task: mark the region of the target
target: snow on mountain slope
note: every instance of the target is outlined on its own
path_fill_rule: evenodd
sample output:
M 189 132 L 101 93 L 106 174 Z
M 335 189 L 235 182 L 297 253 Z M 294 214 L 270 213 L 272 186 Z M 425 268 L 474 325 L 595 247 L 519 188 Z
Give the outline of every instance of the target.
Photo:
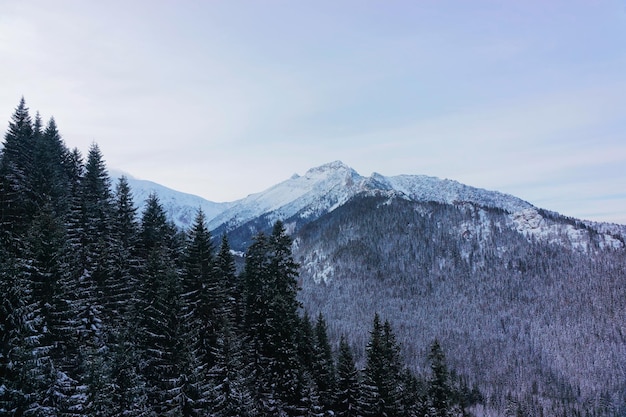
M 465 185 L 453 180 L 443 179 L 422 175 L 404 175 L 389 177 L 385 177 L 376 173 L 371 176 L 376 177 L 379 181 L 389 184 L 390 188 L 403 193 L 411 199 L 415 201 L 434 201 L 444 203 L 452 204 L 464 202 L 469 202 L 488 207 L 495 207 L 500 208 L 512 213 L 528 209 L 533 207 L 531 204 L 516 197 L 495 191 L 489 191 Z
M 192 224 L 199 208 L 205 213 L 207 219 L 213 218 L 230 207 L 234 203 L 218 203 L 210 201 L 198 196 L 177 191 L 150 181 L 137 179 L 129 175 L 114 171 L 110 171 L 110 175 L 113 180 L 113 186 L 117 183 L 119 177 L 125 175 L 131 188 L 135 205 L 138 209 L 138 214 L 141 215 L 149 195 L 153 193 L 157 195 L 169 219 L 173 221 L 180 229 L 186 229 Z
M 489 207 L 497 207 L 512 212 L 533 208 L 531 204 L 506 194 L 470 187 L 451 180 L 443 180 L 433 177 L 414 175 L 405 175 L 388 177 L 375 173 L 368 177 L 362 176 L 339 160 L 309 170 L 302 176 L 295 175 L 263 192 L 257 193 L 235 202 L 232 206 L 209 221 L 209 228 L 214 229 L 226 223 L 232 229 L 260 216 L 270 214 L 272 219 L 286 219 L 296 215 L 302 218 L 313 218 L 333 210 L 358 194 L 365 192 L 380 192 L 398 194 L 415 201 L 433 201 L 452 204 L 462 202 L 469 202 Z
M 303 218 L 316 217 L 339 206 L 356 194 L 367 189 L 367 185 L 363 178 L 356 171 L 339 161 L 335 161 L 309 170 L 302 176 L 296 175 L 262 192 L 253 194 L 241 200 L 234 202 L 232 206 L 208 222 L 209 229 L 214 229 L 226 223 L 231 229 L 255 218 L 271 213 L 273 219 L 285 219 L 297 214 Z
M 332 211 L 357 195 L 388 195 L 418 202 L 434 202 L 457 205 L 469 203 L 484 207 L 501 209 L 509 213 L 512 225 L 518 232 L 531 238 L 574 246 L 587 251 L 589 243 L 580 229 L 587 228 L 603 235 L 599 247 L 623 247 L 626 236 L 626 226 L 580 221 L 542 210 L 516 197 L 495 191 L 490 191 L 465 185 L 452 180 L 420 175 L 384 176 L 375 172 L 369 177 L 362 176 L 341 161 L 335 161 L 309 170 L 302 176 L 295 174 L 290 178 L 263 191 L 233 202 L 215 203 L 194 195 L 182 193 L 149 181 L 127 177 L 140 213 L 149 194 L 156 193 L 168 215 L 182 229 L 190 227 L 199 207 L 206 215 L 209 230 L 228 233 L 248 223 L 261 218 L 270 223 L 279 219 L 284 220 L 298 218 L 308 222 Z M 114 173 L 111 178 L 117 178 L 122 174 Z

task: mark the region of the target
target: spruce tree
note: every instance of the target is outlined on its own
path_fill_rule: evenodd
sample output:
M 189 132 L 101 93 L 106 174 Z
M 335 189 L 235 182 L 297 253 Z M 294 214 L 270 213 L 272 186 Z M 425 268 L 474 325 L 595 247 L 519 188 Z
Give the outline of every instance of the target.
M 320 399 L 320 403 L 324 411 L 330 411 L 335 402 L 336 382 L 335 367 L 332 352 L 328 338 L 326 321 L 320 311 L 315 326 L 314 362 L 313 369 L 313 375 L 317 388 Z
M 449 383 L 449 376 L 443 351 L 438 341 L 436 339 L 431 346 L 429 357 L 431 373 L 428 388 L 428 395 L 429 417 L 445 417 L 449 416 L 451 407 L 451 398 L 452 392 Z
M 366 367 L 363 373 L 363 379 L 361 387 L 362 391 L 360 396 L 359 407 L 364 417 L 368 417 L 383 416 L 384 410 L 384 404 L 380 389 L 383 384 L 385 369 L 385 362 L 383 342 L 382 326 L 378 313 L 376 313 L 374 318 L 373 325 L 370 335 L 370 339 L 366 348 L 367 358 Z
M 244 272 L 245 282 L 245 317 L 248 339 L 254 351 L 252 360 L 255 364 L 258 399 L 264 412 L 295 412 L 303 397 L 304 383 L 299 365 L 297 344 L 299 319 L 298 312 L 300 305 L 296 298 L 298 287 L 297 283 L 298 265 L 293 259 L 291 251 L 291 240 L 286 234 L 282 222 L 277 222 L 270 236 L 258 235 L 248 250 Z
M 51 174 L 46 187 L 38 186 L 38 172 L 44 168 L 53 171 L 58 170 L 61 163 L 59 159 L 47 158 L 47 154 L 53 154 L 52 150 L 46 148 L 47 140 L 42 131 L 42 125 L 39 113 L 32 123 L 23 98 L 12 118 L 0 156 L 0 255 L 3 259 L 0 263 L 0 285 L 4 300 L 0 308 L 0 331 L 2 341 L 0 351 L 0 380 L 5 382 L 1 391 L 8 396 L 0 408 L 13 409 L 16 414 L 54 415 L 56 411 L 48 389 L 54 378 L 51 365 L 52 354 L 58 337 L 55 333 L 53 300 L 57 291 L 59 276 L 64 267 L 61 263 L 65 234 L 61 218 L 64 214 L 60 207 L 65 198 L 51 191 L 60 187 L 60 179 Z M 60 142 L 59 153 L 65 148 Z
M 221 285 L 215 272 L 213 254 L 214 250 L 211 241 L 211 236 L 205 224 L 205 216 L 202 210 L 198 210 L 195 220 L 187 235 L 186 247 L 183 254 L 182 293 L 184 326 L 183 330 L 184 346 L 186 361 L 184 394 L 188 399 L 188 406 L 196 413 L 201 413 L 208 401 L 206 394 L 206 374 L 214 362 L 214 349 L 216 345 L 217 334 L 222 321 L 222 309 L 225 302 L 225 290 Z
M 234 257 L 231 251 L 227 236 L 223 234 L 220 247 L 215 257 L 213 264 L 214 271 L 213 273 L 223 294 L 224 298 L 221 309 L 221 314 L 227 321 L 232 328 L 239 332 L 238 324 L 242 324 L 243 318 L 243 283 L 237 278 L 236 267 Z
M 252 365 L 246 362 L 246 351 L 240 337 L 226 320 L 220 328 L 217 339 L 217 344 L 214 350 L 215 363 L 207 373 L 210 379 L 208 408 L 215 417 L 251 417 L 257 415 L 254 399 L 254 394 L 250 391 L 253 384 Z
M 139 308 L 141 301 L 138 295 L 140 291 L 140 277 L 142 262 L 139 256 L 139 224 L 131 190 L 126 177 L 122 176 L 117 182 L 114 200 L 113 226 L 112 269 L 110 277 L 107 281 L 108 288 L 105 309 L 110 324 L 110 330 L 107 334 L 111 360 L 111 376 L 116 385 L 113 393 L 114 415 L 137 416 L 145 415 L 148 409 L 146 380 L 142 374 L 140 344 L 141 330 L 139 326 L 141 314 Z
M 73 369 L 68 369 L 69 376 L 78 383 L 77 389 L 85 394 L 71 396 L 79 402 L 72 407 L 81 409 L 81 413 L 95 415 L 106 413 L 111 407 L 111 394 L 115 385 L 111 377 L 111 361 L 107 339 L 109 322 L 105 305 L 111 296 L 108 285 L 112 273 L 111 250 L 114 246 L 112 229 L 113 225 L 113 198 L 110 186 L 110 181 L 102 155 L 98 146 L 94 143 L 90 148 L 83 175 L 79 181 L 68 219 L 68 239 L 72 258 L 70 263 L 71 279 L 68 283 L 68 303 L 72 311 L 68 316 L 68 326 L 72 328 L 71 356 L 75 359 Z
M 142 214 L 140 233 L 140 250 L 143 266 L 140 277 L 139 310 L 140 351 L 142 356 L 142 376 L 145 380 L 148 399 L 156 415 L 181 415 L 188 404 L 182 388 L 185 382 L 184 368 L 186 359 L 184 345 L 182 291 L 177 260 L 179 251 L 177 247 L 176 230 L 168 222 L 163 208 L 157 196 L 151 193 Z
M 64 364 L 61 346 L 64 338 L 63 323 L 60 319 L 63 308 L 58 305 L 58 299 L 64 295 L 63 278 L 67 268 L 65 260 L 66 242 L 65 228 L 62 219 L 57 216 L 52 204 L 46 204 L 35 218 L 26 237 L 28 258 L 32 260 L 29 269 L 30 291 L 25 299 L 31 305 L 32 321 L 29 340 L 30 348 L 24 362 L 19 366 L 27 377 L 22 387 L 29 387 L 30 395 L 25 415 L 57 415 L 60 391 L 54 388 L 57 384 L 57 369 Z
M 43 132 L 39 128 L 35 128 L 36 136 L 34 155 L 34 162 L 33 187 L 36 203 L 40 208 L 44 204 L 51 204 L 55 212 L 60 216 L 64 216 L 69 208 L 70 194 L 71 189 L 69 173 L 65 164 L 69 156 L 69 152 L 64 143 L 57 128 L 54 118 L 51 118 Z
M 351 349 L 343 334 L 340 339 L 338 356 L 337 361 L 337 387 L 336 400 L 334 409 L 338 417 L 356 417 L 360 415 L 359 406 L 360 390 L 359 375 L 355 365 Z
M 403 412 L 402 401 L 402 397 L 404 389 L 402 385 L 403 380 L 402 375 L 402 363 L 400 355 L 400 348 L 390 323 L 387 319 L 383 326 L 383 343 L 385 359 L 385 370 L 383 382 L 381 390 L 385 403 L 385 409 L 388 416 L 395 415 L 400 416 Z
M 403 414 L 402 405 L 401 366 L 399 354 L 399 348 L 388 320 L 381 326 L 379 314 L 375 314 L 373 326 L 370 336 L 370 340 L 367 346 L 367 360 L 362 387 L 361 410 L 365 416 L 399 416 Z
M 33 123 L 24 99 L 22 98 L 12 117 L 5 135 L 3 146 L 0 152 L 0 230 L 3 234 L 10 233 L 15 237 L 23 236 L 36 211 L 35 197 L 33 191 L 33 177 L 34 168 L 33 151 L 35 147 L 33 128 Z M 10 244 L 14 245 L 19 242 L 15 240 Z M 9 243 L 5 240 L 5 245 Z

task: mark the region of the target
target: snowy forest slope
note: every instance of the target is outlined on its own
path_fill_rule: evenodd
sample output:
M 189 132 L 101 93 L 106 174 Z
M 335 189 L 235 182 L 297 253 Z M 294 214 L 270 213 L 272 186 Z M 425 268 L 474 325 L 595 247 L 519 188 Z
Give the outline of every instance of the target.
M 507 393 L 522 398 L 541 392 L 544 397 L 579 402 L 594 401 L 607 393 L 615 402 L 624 401 L 626 366 L 626 301 L 622 292 L 626 285 L 624 248 L 601 250 L 603 238 L 588 230 L 579 240 L 594 248 L 593 256 L 576 246 L 564 247 L 563 241 L 537 240 L 519 232 L 514 221 L 505 211 L 465 204 L 458 205 L 413 202 L 398 198 L 358 197 L 344 206 L 306 226 L 296 235 L 294 255 L 301 264 L 302 298 L 307 308 L 318 309 L 328 318 L 331 334 L 349 334 L 357 343 L 367 338 L 367 318 L 374 310 L 396 322 L 404 353 L 417 371 L 424 369 L 423 354 L 429 340 L 438 339 L 446 346 L 453 367 L 462 374 L 477 376 L 481 390 L 496 402 L 503 401 Z

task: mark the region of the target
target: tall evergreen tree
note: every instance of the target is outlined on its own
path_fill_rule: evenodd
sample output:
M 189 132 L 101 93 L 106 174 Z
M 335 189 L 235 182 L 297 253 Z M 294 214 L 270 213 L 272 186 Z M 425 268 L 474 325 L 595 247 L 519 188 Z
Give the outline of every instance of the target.
M 26 239 L 28 256 L 31 260 L 30 269 L 30 291 L 27 298 L 32 307 L 32 321 L 30 341 L 30 346 L 24 362 L 19 366 L 27 377 L 25 387 L 30 386 L 31 394 L 25 414 L 57 416 L 60 391 L 53 388 L 58 384 L 56 369 L 64 363 L 61 346 L 65 335 L 62 330 L 63 322 L 60 318 L 64 308 L 58 305 L 59 298 L 64 296 L 63 278 L 67 268 L 65 260 L 66 243 L 66 233 L 62 218 L 57 215 L 51 203 L 45 205 L 35 218 Z
M 107 281 L 107 296 L 104 308 L 110 324 L 107 334 L 111 361 L 111 377 L 114 382 L 114 390 L 112 394 L 114 407 L 113 415 L 142 416 L 148 412 L 147 385 L 142 373 L 141 362 L 140 340 L 142 333 L 139 325 L 141 314 L 140 307 L 141 301 L 138 295 L 141 289 L 140 274 L 143 266 L 139 254 L 139 224 L 131 190 L 126 177 L 122 176 L 117 182 L 114 200 L 113 225 L 112 230 L 114 243 L 111 249 L 112 270 Z
M 56 213 L 60 216 L 65 215 L 69 207 L 70 195 L 71 190 L 69 173 L 66 166 L 66 162 L 69 156 L 69 152 L 64 143 L 57 128 L 56 121 L 52 117 L 44 130 L 37 126 L 41 121 L 35 123 L 36 140 L 33 158 L 34 162 L 33 187 L 36 203 L 40 207 L 46 204 L 51 204 Z
M 291 240 L 286 234 L 282 222 L 277 222 L 270 236 L 258 235 L 247 253 L 244 273 L 246 309 L 245 318 L 249 342 L 254 348 L 253 361 L 256 367 L 258 399 L 266 412 L 295 412 L 303 396 L 303 382 L 299 365 L 297 343 L 300 305 L 296 298 L 298 287 L 297 283 L 298 265 L 293 259 L 291 251 Z
M 379 315 L 375 314 L 374 321 L 369 342 L 367 346 L 367 361 L 362 388 L 361 410 L 365 416 L 400 416 L 402 412 L 402 390 L 400 385 L 401 381 L 401 365 L 399 355 L 399 349 L 390 325 L 388 321 L 381 325 Z
M 13 234 L 13 236 L 23 236 L 36 211 L 36 205 L 34 200 L 33 179 L 34 166 L 33 153 L 35 146 L 33 128 L 33 123 L 24 99 L 22 98 L 12 117 L 5 135 L 3 146 L 0 152 L 0 231 Z M 16 244 L 15 239 L 11 244 Z M 9 243 L 5 240 L 5 245 Z
M 239 331 L 236 324 L 241 324 L 243 320 L 243 286 L 241 282 L 237 277 L 235 261 L 229 243 L 227 236 L 223 234 L 220 247 L 213 262 L 214 274 L 218 282 L 218 286 L 222 289 L 224 299 L 222 305 L 222 315 L 227 319 L 230 327 Z
M 250 417 L 258 415 L 255 407 L 254 396 L 251 391 L 252 383 L 252 365 L 246 362 L 246 352 L 242 340 L 230 326 L 227 320 L 220 328 L 217 340 L 217 345 L 214 350 L 215 362 L 208 374 L 210 379 L 208 408 L 215 417 Z
M 114 327 L 120 329 L 127 323 L 132 311 L 132 307 L 135 301 L 133 295 L 138 285 L 138 275 L 141 265 L 139 257 L 139 226 L 136 207 L 134 206 L 133 197 L 126 177 L 122 176 L 117 182 L 114 200 L 114 208 L 112 218 L 112 246 L 110 251 L 111 265 L 111 270 L 106 282 L 107 287 L 106 310 L 107 317 Z
M 105 305 L 110 297 L 108 284 L 112 272 L 111 257 L 111 249 L 114 245 L 112 229 L 113 203 L 110 181 L 102 155 L 98 146 L 94 143 L 90 148 L 83 175 L 79 181 L 76 196 L 73 200 L 68 221 L 68 235 L 72 259 L 70 264 L 72 279 L 69 283 L 69 296 L 67 301 L 73 311 L 68 318 L 68 326 L 72 327 L 73 345 L 71 354 L 75 359 L 74 369 L 68 370 L 70 377 L 78 382 L 80 389 L 86 389 L 85 396 L 74 396 L 85 404 L 75 406 L 81 407 L 84 413 L 94 415 L 105 413 L 111 406 L 110 402 L 113 385 L 111 378 L 111 363 L 107 341 L 107 329 L 108 319 Z
M 217 342 L 217 334 L 222 321 L 222 310 L 225 300 L 225 289 L 221 286 L 214 267 L 214 251 L 210 234 L 206 226 L 205 216 L 202 210 L 198 210 L 195 220 L 187 235 L 186 245 L 183 256 L 182 291 L 185 348 L 186 360 L 184 394 L 187 398 L 188 407 L 198 414 L 207 407 L 208 400 L 206 393 L 207 372 L 214 363 L 214 352 Z
M 385 363 L 383 343 L 382 326 L 378 313 L 376 313 L 374 318 L 373 327 L 370 333 L 370 339 L 366 348 L 367 358 L 366 368 L 363 373 L 362 389 L 360 397 L 359 407 L 364 417 L 372 417 L 383 416 L 384 410 L 384 405 L 382 396 L 380 390 L 384 377 L 385 370 L 384 369 Z
M 359 376 L 354 361 L 352 352 L 343 334 L 340 339 L 337 363 L 337 385 L 336 402 L 334 408 L 338 417 L 355 417 L 359 416 L 359 403 L 360 393 Z
M 157 196 L 151 193 L 142 214 L 140 233 L 140 250 L 143 266 L 140 279 L 139 302 L 139 312 L 140 349 L 142 356 L 142 375 L 145 379 L 148 399 L 156 415 L 183 415 L 183 411 L 189 406 L 183 388 L 185 381 L 184 367 L 186 359 L 184 345 L 182 291 L 177 260 L 179 251 L 177 246 L 176 231 L 168 222 L 163 208 Z
M 6 389 L 1 391 L 10 395 L 12 399 L 1 407 L 14 410 L 16 414 L 29 413 L 49 415 L 55 411 L 45 393 L 51 375 L 49 370 L 50 356 L 54 346 L 54 338 L 52 334 L 51 307 L 60 268 L 60 252 L 65 238 L 62 224 L 59 220 L 63 214 L 56 207 L 63 198 L 50 192 L 58 179 L 51 177 L 46 188 L 37 187 L 37 172 L 44 163 L 36 158 L 44 153 L 42 123 L 38 113 L 33 124 L 23 97 L 12 118 L 0 156 L 0 251 L 3 259 L 0 263 L 0 284 L 5 300 L 0 308 L 0 331 L 2 341 L 0 351 L 0 380 L 6 381 Z M 50 160 L 45 166 L 53 171 L 59 164 L 59 160 Z
M 428 395 L 429 417 L 446 417 L 450 416 L 452 391 L 449 385 L 449 376 L 444 353 L 437 339 L 431 346 L 429 357 L 431 373 L 428 389 Z
M 335 403 L 336 383 L 335 365 L 334 364 L 332 352 L 328 338 L 326 321 L 320 311 L 315 326 L 314 362 L 313 371 L 313 375 L 317 388 L 320 399 L 320 403 L 324 411 L 330 411 Z

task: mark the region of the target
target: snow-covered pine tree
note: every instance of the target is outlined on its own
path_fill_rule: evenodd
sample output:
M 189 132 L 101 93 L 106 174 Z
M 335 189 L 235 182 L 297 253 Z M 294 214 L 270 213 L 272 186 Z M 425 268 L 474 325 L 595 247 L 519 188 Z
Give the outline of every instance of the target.
M 0 152 L 0 232 L 11 233 L 15 236 L 23 236 L 31 221 L 36 211 L 36 205 L 34 200 L 33 185 L 34 162 L 33 155 L 35 147 L 33 128 L 33 123 L 23 96 L 18 106 L 12 116 L 8 129 L 5 134 L 3 146 Z M 16 240 L 11 244 L 18 244 Z M 10 244 L 6 240 L 5 245 Z
M 33 185 L 33 190 L 37 206 L 41 207 L 45 204 L 51 204 L 57 216 L 64 216 L 69 208 L 70 194 L 71 190 L 70 183 L 70 174 L 67 169 L 66 162 L 69 156 L 69 151 L 65 145 L 58 130 L 54 118 L 51 118 L 43 131 L 35 127 L 35 139 Z
M 175 228 L 168 222 L 163 208 L 156 194 L 150 194 L 142 215 L 140 230 L 140 251 L 143 265 L 138 293 L 139 298 L 138 309 L 140 313 L 138 330 L 139 334 L 139 347 L 142 357 L 142 374 L 146 381 L 148 401 L 156 415 L 182 415 L 187 403 L 182 387 L 185 383 L 184 367 L 186 358 L 185 354 L 182 321 L 183 303 L 178 261 L 179 251 Z
M 231 251 L 227 236 L 223 234 L 220 246 L 213 263 L 213 273 L 217 280 L 223 294 L 224 299 L 221 308 L 220 315 L 226 319 L 230 326 L 237 334 L 241 332 L 240 326 L 243 320 L 243 283 L 237 278 L 236 267 L 234 257 Z
M 3 348 L 0 352 L 0 378 L 5 388 L 0 390 L 6 394 L 11 394 L 11 405 L 5 401 L 1 408 L 14 409 L 17 414 L 27 414 L 50 415 L 55 413 L 53 402 L 46 394 L 50 379 L 50 355 L 56 341 L 52 331 L 51 306 L 58 278 L 60 253 L 65 237 L 61 217 L 65 214 L 59 208 L 63 197 L 51 191 L 60 186 L 61 179 L 52 175 L 44 186 L 36 184 L 39 170 L 47 169 L 53 171 L 60 167 L 60 161 L 53 158 L 45 159 L 49 136 L 43 135 L 40 114 L 32 124 L 23 97 L 10 122 L 0 157 L 0 251 L 4 253 L 0 262 L 1 286 L 4 300 L 0 309 L 0 324 Z M 58 142 L 58 149 L 61 153 L 64 148 L 63 142 Z
M 452 392 L 448 381 L 449 377 L 444 353 L 437 339 L 431 345 L 429 356 L 431 374 L 428 383 L 428 417 L 448 417 L 452 406 L 451 401 Z
M 313 367 L 313 378 L 317 387 L 320 403 L 324 411 L 331 411 L 335 402 L 336 386 L 336 379 L 335 366 L 327 332 L 327 325 L 322 313 L 320 312 L 316 321 L 315 326 L 314 360 Z
M 62 217 L 56 215 L 52 202 L 48 202 L 39 212 L 34 219 L 26 237 L 26 249 L 30 263 L 29 273 L 30 283 L 30 292 L 26 298 L 32 306 L 33 317 L 28 355 L 20 366 L 26 378 L 22 387 L 30 387 L 31 395 L 24 415 L 56 416 L 59 410 L 61 391 L 53 389 L 57 383 L 56 369 L 64 363 L 60 349 L 64 338 L 63 323 L 60 319 L 61 308 L 57 302 L 63 295 L 63 278 L 68 266 L 65 261 L 66 241 L 66 232 Z
M 383 344 L 385 360 L 385 369 L 383 383 L 380 390 L 385 402 L 385 409 L 388 415 L 396 415 L 400 416 L 404 412 L 403 408 L 402 397 L 404 391 L 402 373 L 403 364 L 400 355 L 400 347 L 389 321 L 385 320 L 383 327 Z
M 374 319 L 369 341 L 366 348 L 367 359 L 366 366 L 363 372 L 363 380 L 361 386 L 361 392 L 359 400 L 359 409 L 364 417 L 369 417 L 382 416 L 384 411 L 384 405 L 382 396 L 380 390 L 384 377 L 385 369 L 384 371 L 385 362 L 383 342 L 382 327 L 378 313 L 376 313 Z
M 107 343 L 107 319 L 104 305 L 108 297 L 108 281 L 112 273 L 111 256 L 111 249 L 114 245 L 112 229 L 114 208 L 109 176 L 100 149 L 95 143 L 90 148 L 84 170 L 84 175 L 80 178 L 67 223 L 71 276 L 68 282 L 67 302 L 71 310 L 67 317 L 72 339 L 67 345 L 71 348 L 67 353 L 74 361 L 73 369 L 67 369 L 69 377 L 78 382 L 77 389 L 82 393 L 71 397 L 77 402 L 72 408 L 78 409 L 81 413 L 93 415 L 106 414 L 111 407 L 113 384 L 111 377 L 111 360 Z
M 141 333 L 139 326 L 141 313 L 138 308 L 141 304 L 138 295 L 140 288 L 139 276 L 142 268 L 142 262 L 139 256 L 139 224 L 131 190 L 126 176 L 118 178 L 114 197 L 113 238 L 114 245 L 111 249 L 112 270 L 107 283 L 107 298 L 104 308 L 110 324 L 107 334 L 111 360 L 111 376 L 115 384 L 113 393 L 114 415 L 133 416 L 145 416 L 149 409 L 147 401 L 147 388 L 145 379 L 141 372 L 141 353 L 139 349 Z
M 245 321 L 249 342 L 254 350 L 252 361 L 255 365 L 257 399 L 261 405 L 262 412 L 269 413 L 282 410 L 287 413 L 296 411 L 303 397 L 304 383 L 299 362 L 297 344 L 300 319 L 298 313 L 300 305 L 296 297 L 298 289 L 297 281 L 298 267 L 291 254 L 291 240 L 287 235 L 281 222 L 275 223 L 271 236 L 258 235 L 248 250 L 244 272 L 245 286 Z
M 201 414 L 206 409 L 208 401 L 207 394 L 207 372 L 214 363 L 214 349 L 216 345 L 217 334 L 222 321 L 221 313 L 225 300 L 225 289 L 221 286 L 214 267 L 214 250 L 211 240 L 211 236 L 207 228 L 204 212 L 200 209 L 197 213 L 193 224 L 187 233 L 186 244 L 183 254 L 182 289 L 183 313 L 183 331 L 185 359 L 185 384 L 183 388 L 183 392 L 187 399 L 188 408 L 197 414 Z
M 390 325 L 388 321 L 381 325 L 379 316 L 376 312 L 374 319 L 373 327 L 370 336 L 370 340 L 366 348 L 367 360 L 362 387 L 362 393 L 360 407 L 364 416 L 400 416 L 402 412 L 401 364 L 399 354 L 399 348 Z
M 338 356 L 337 361 L 337 390 L 335 400 L 336 400 L 334 408 L 335 414 L 339 417 L 355 417 L 359 416 L 359 406 L 360 392 L 359 375 L 354 362 L 352 351 L 343 334 L 340 339 Z
M 258 415 L 254 400 L 255 396 L 251 389 L 253 385 L 253 366 L 246 361 L 247 356 L 243 341 L 232 326 L 226 317 L 219 330 L 214 354 L 215 362 L 209 371 L 210 383 L 208 387 L 208 408 L 214 417 L 250 417 Z

